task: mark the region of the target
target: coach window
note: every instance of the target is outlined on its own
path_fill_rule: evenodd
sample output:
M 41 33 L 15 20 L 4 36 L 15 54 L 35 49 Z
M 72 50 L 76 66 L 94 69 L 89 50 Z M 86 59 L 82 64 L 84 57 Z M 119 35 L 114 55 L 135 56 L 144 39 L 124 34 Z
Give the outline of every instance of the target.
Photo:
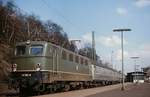
M 15 55 L 19 56 L 24 55 L 25 55 L 26 50 L 26 46 L 16 46 L 16 50 Z
M 33 55 L 42 55 L 43 53 L 43 46 L 39 45 L 34 45 L 30 47 L 30 54 Z

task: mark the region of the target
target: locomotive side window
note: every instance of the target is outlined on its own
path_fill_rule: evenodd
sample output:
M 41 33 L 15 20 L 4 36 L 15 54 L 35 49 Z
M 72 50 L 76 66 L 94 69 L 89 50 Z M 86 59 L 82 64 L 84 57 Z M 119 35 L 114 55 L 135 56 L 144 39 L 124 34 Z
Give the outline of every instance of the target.
M 25 55 L 26 47 L 27 46 L 17 46 L 16 49 L 16 55 L 18 56 Z
M 69 54 L 69 61 L 73 61 L 73 54 Z
M 43 53 L 43 46 L 39 45 L 34 45 L 30 47 L 30 54 L 33 55 L 42 55 Z
M 65 59 L 67 59 L 67 55 L 65 51 L 62 51 L 62 55 L 63 59 L 67 60 Z
M 84 62 L 83 58 L 80 58 L 80 63 L 83 64 L 84 63 L 83 60 Z
M 88 65 L 88 60 L 85 59 L 85 65 Z
M 75 56 L 75 62 L 78 63 L 79 63 L 79 57 L 77 56 Z

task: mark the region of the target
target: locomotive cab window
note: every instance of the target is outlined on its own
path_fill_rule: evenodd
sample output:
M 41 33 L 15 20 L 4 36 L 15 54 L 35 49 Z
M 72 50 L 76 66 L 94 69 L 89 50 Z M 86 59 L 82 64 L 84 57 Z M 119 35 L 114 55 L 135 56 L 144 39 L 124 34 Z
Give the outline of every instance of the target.
M 26 46 L 16 46 L 16 51 L 15 55 L 20 56 L 25 55 L 26 50 Z
M 42 55 L 43 53 L 43 46 L 39 45 L 34 45 L 30 47 L 30 54 L 33 55 Z

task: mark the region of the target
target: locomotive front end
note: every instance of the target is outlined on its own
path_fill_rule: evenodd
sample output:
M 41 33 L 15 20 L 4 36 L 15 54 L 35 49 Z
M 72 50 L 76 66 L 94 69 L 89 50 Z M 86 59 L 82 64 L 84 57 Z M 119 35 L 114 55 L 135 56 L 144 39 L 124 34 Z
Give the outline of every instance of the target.
M 12 83 L 13 83 L 12 85 L 16 87 L 19 87 L 20 91 L 21 92 L 25 91 L 30 95 L 34 92 L 32 91 L 37 91 L 41 83 L 42 85 L 43 81 L 43 77 L 45 73 L 45 66 L 46 62 L 45 55 L 46 47 L 47 43 L 46 42 L 34 41 L 29 41 L 27 42 L 23 42 L 16 44 L 14 52 L 14 56 L 13 60 L 12 71 L 11 78 L 13 79 Z
M 44 62 L 45 51 L 45 47 L 46 43 L 42 42 L 22 42 L 24 43 L 19 43 L 16 45 L 15 52 L 14 51 L 15 55 L 13 61 L 13 63 L 17 65 L 16 67 L 16 71 L 19 72 L 35 71 L 39 66 L 39 65 L 43 67 L 44 69 L 45 60 Z

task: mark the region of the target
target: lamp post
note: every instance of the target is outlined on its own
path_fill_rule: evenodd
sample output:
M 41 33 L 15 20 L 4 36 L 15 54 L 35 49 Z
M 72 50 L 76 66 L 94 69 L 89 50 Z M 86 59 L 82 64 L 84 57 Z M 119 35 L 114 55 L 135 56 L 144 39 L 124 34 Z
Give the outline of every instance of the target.
M 136 64 L 136 62 L 139 57 L 137 56 L 133 56 L 135 57 L 131 57 L 131 59 L 134 59 L 134 66 L 135 76 L 134 80 L 135 78 L 135 83 L 138 82 L 137 77 L 137 67 L 140 66 Z
M 122 56 L 122 87 L 121 89 L 123 92 L 124 88 L 124 54 L 123 41 L 123 32 L 126 31 L 131 31 L 131 29 L 114 29 L 113 32 L 121 32 L 121 42 Z
M 114 51 L 112 49 L 111 54 L 111 67 L 115 69 L 113 65 L 114 64 L 113 61 L 113 57 Z

